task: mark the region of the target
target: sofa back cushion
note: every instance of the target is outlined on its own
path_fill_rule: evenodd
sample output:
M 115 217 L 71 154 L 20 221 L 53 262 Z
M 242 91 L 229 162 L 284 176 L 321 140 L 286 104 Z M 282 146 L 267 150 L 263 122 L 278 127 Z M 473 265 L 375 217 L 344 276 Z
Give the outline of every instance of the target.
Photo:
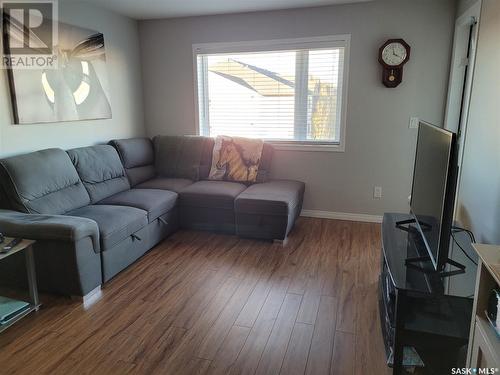
M 163 177 L 170 177 L 187 178 L 193 180 L 201 180 L 208 179 L 212 163 L 213 150 L 215 143 L 214 138 L 201 136 L 156 136 L 153 140 L 155 156 L 155 166 L 157 174 Z M 263 147 L 262 156 L 257 177 L 257 182 L 267 182 L 270 178 L 270 172 L 272 159 L 274 150 L 271 144 L 265 142 Z M 199 159 L 199 166 L 193 170 L 185 167 L 192 161 L 187 161 L 180 159 L 182 155 L 190 155 L 191 159 L 195 162 Z M 192 153 L 189 152 L 189 147 L 196 143 L 198 148 L 200 143 L 202 144 L 201 149 L 201 157 L 198 149 Z M 183 166 L 179 168 L 178 165 L 179 161 Z M 189 141 L 185 141 L 186 137 Z
M 83 185 L 76 170 L 66 152 L 60 149 L 49 149 L 12 157 L 0 160 L 0 178 L 5 199 L 12 209 L 27 213 L 58 215 L 88 205 L 90 201 L 89 195 Z
M 196 181 L 200 179 L 200 165 L 205 153 L 207 152 L 207 143 L 213 142 L 210 138 L 199 136 L 156 136 L 153 140 L 155 155 L 155 166 L 157 174 L 161 177 L 180 178 L 184 178 Z
M 213 150 L 215 143 L 215 139 L 213 138 L 206 137 L 205 145 L 204 146 L 200 163 L 199 176 L 200 180 L 208 179 L 211 167 L 213 154 Z
M 67 151 L 90 197 L 91 203 L 95 203 L 114 194 L 130 189 L 130 185 L 125 173 L 125 171 L 115 148 L 109 145 L 99 145 L 95 146 L 74 149 Z
M 265 142 L 263 148 L 258 172 L 256 182 L 259 183 L 266 182 L 270 180 L 271 166 L 274 150 L 273 146 L 269 143 Z
M 124 167 L 131 186 L 135 186 L 141 183 L 151 179 L 156 175 L 154 164 L 154 152 L 152 140 L 148 138 L 133 138 L 129 139 L 113 140 L 109 142 L 117 151 Z

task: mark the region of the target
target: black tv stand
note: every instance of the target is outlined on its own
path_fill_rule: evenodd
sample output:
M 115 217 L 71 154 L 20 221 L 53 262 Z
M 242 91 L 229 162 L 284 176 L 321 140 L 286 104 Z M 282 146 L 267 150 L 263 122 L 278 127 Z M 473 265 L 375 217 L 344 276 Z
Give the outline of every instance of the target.
M 411 229 L 410 228 L 404 226 L 407 225 L 412 224 L 417 222 L 418 221 L 414 218 L 410 218 L 412 219 L 407 219 L 398 221 L 397 220 L 396 225 L 399 229 L 407 231 Z M 420 220 L 418 222 L 422 229 L 428 230 L 432 229 L 432 226 L 431 225 Z
M 425 366 L 419 373 L 438 375 L 450 373 L 452 367 L 466 367 L 459 359 L 460 349 L 467 344 L 468 340 L 473 301 L 470 297 L 474 292 L 476 266 L 467 260 L 460 258 L 461 253 L 450 252 L 448 264 L 442 272 L 436 272 L 424 244 L 411 216 L 407 214 L 384 214 L 382 226 L 382 267 L 379 283 L 379 311 L 388 365 L 393 368 L 393 374 L 404 374 L 403 369 L 407 366 L 415 365 L 415 357 L 411 354 L 413 349 Z
M 454 260 L 448 258 L 446 263 L 456 268 L 455 270 L 443 271 L 445 270 L 437 271 L 430 268 L 426 268 L 414 263 L 428 262 L 432 262 L 430 256 L 418 256 L 416 257 L 410 257 L 405 260 L 405 265 L 407 266 L 428 274 L 436 274 L 442 278 L 449 277 L 465 273 L 466 266 Z

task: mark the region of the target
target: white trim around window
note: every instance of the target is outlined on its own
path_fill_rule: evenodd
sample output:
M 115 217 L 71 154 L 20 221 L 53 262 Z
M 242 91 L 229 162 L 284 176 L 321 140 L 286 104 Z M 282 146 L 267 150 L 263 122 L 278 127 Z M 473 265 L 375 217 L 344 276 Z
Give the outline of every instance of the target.
M 195 113 L 197 134 L 202 134 L 200 126 L 200 114 L 208 117 L 208 101 L 206 93 L 208 89 L 207 78 L 199 82 L 200 69 L 207 69 L 203 59 L 197 59 L 201 55 L 241 53 L 268 52 L 298 50 L 339 48 L 343 48 L 343 60 L 340 66 L 342 83 L 341 94 L 339 98 L 340 102 L 339 136 L 336 142 L 307 140 L 269 140 L 277 150 L 345 152 L 346 138 L 346 124 L 350 51 L 350 34 L 336 35 L 306 38 L 266 40 L 223 43 L 213 43 L 193 44 L 193 65 L 194 83 Z M 206 102 L 200 103 L 200 98 L 205 98 Z

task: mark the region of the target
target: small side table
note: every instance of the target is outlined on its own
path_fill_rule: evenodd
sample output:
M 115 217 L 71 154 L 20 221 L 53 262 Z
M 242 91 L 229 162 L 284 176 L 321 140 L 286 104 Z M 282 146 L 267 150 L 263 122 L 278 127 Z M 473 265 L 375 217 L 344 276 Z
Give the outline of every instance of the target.
M 38 311 L 41 305 L 39 299 L 36 277 L 35 265 L 33 251 L 33 245 L 35 241 L 23 239 L 24 240 L 7 253 L 0 253 L 0 261 L 16 253 L 23 251 L 25 252 L 25 258 L 30 298 L 30 304 L 28 308 L 23 310 L 8 323 L 0 326 L 0 333 L 33 311 Z M 13 238 L 6 237 L 4 242 L 0 246 L 0 251 L 3 250 L 3 247 L 10 242 Z
M 479 262 L 474 299 L 473 313 L 472 315 L 467 358 L 467 367 L 475 369 L 480 368 L 500 368 L 500 339 L 492 326 L 487 319 L 486 313 L 490 292 L 494 289 L 500 288 L 500 246 L 477 244 L 472 244 L 479 257 Z

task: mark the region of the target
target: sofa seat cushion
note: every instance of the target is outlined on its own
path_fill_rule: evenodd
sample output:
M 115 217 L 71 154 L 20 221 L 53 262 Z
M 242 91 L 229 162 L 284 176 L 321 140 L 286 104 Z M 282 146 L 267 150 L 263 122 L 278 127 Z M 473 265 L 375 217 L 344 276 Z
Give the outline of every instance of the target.
M 235 205 L 235 209 L 236 213 L 242 213 L 262 215 L 276 215 L 287 216 L 291 214 L 295 214 L 298 207 L 301 207 L 305 186 L 304 182 L 285 180 L 276 180 L 272 181 L 253 185 L 248 188 L 236 198 Z
M 155 220 L 160 216 L 168 212 L 176 205 L 177 197 L 177 193 L 170 191 L 155 189 L 132 189 L 114 195 L 103 200 L 98 203 L 100 205 L 110 205 L 134 207 L 146 211 L 148 214 L 148 221 L 151 222 Z
M 244 184 L 234 182 L 220 181 L 199 181 L 184 188 L 179 194 L 181 206 L 202 207 L 225 209 L 234 210 L 234 199 L 247 188 Z
M 192 180 L 181 178 L 173 178 L 157 177 L 144 182 L 136 186 L 136 188 L 145 189 L 157 189 L 173 191 L 177 193 L 189 185 L 193 184 Z
M 116 245 L 148 224 L 147 211 L 132 207 L 107 205 L 90 205 L 69 212 L 67 215 L 72 216 L 83 217 L 91 219 L 97 222 L 99 229 L 101 249 L 104 251 Z

